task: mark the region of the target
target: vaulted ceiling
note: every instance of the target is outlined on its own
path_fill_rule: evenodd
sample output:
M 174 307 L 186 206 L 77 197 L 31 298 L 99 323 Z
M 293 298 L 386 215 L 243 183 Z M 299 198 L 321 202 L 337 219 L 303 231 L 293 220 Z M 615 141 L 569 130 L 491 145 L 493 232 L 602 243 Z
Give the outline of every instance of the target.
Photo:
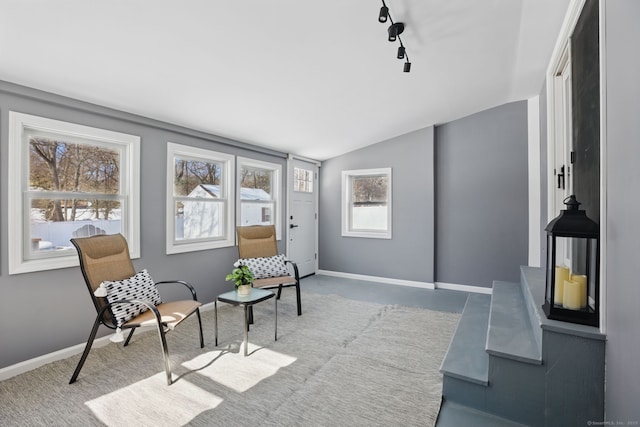
M 336 0 L 314 1 L 286 0 L 93 1 L 81 0 L 0 0 L 0 79 L 264 147 L 322 160 L 428 126 L 446 122 L 507 102 L 525 99 L 538 94 L 569 0 L 386 0 L 392 18 L 407 25 L 401 37 L 412 65 L 410 73 L 403 72 L 403 61 L 396 58 L 398 43 L 387 42 L 387 24 L 378 23 L 381 0 Z

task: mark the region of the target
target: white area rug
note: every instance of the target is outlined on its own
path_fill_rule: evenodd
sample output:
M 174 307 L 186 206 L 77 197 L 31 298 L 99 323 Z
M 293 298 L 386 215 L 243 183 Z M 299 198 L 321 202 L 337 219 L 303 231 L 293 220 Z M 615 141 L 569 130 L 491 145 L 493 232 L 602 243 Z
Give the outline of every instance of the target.
M 76 384 L 67 384 L 80 355 L 50 364 L 0 383 L 0 426 L 68 425 L 145 426 L 340 426 L 428 426 L 434 424 L 441 400 L 441 375 L 438 370 L 460 315 L 405 307 L 381 305 L 344 299 L 340 297 L 303 293 L 303 316 L 295 316 L 295 291 L 285 290 L 278 304 L 278 342 L 274 341 L 274 299 L 255 306 L 255 322 L 249 334 L 249 357 L 243 357 L 242 338 L 243 313 L 240 307 L 219 307 L 219 347 L 213 345 L 213 311 L 203 312 L 205 348 L 199 349 L 195 318 L 167 335 L 175 382 L 170 387 L 166 385 L 159 340 L 155 331 L 137 332 L 128 347 L 112 344 L 92 350 Z

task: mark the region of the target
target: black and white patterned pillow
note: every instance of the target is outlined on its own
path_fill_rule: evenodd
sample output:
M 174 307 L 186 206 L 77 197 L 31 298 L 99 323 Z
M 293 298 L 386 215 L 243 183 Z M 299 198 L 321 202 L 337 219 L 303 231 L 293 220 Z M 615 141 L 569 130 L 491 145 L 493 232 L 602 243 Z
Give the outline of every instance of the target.
M 157 288 L 152 278 L 145 269 L 130 278 L 118 281 L 105 281 L 100 286 L 106 288 L 106 297 L 108 302 L 112 303 L 119 300 L 131 300 L 133 299 L 146 301 L 154 305 L 159 305 L 162 301 Z M 111 311 L 118 327 L 129 320 L 149 309 L 146 305 L 138 303 L 131 303 L 129 304 L 116 304 L 111 306 Z
M 285 255 L 278 255 L 270 257 L 264 257 L 240 259 L 239 258 L 238 263 L 248 266 L 256 279 L 285 276 L 289 274 L 285 262 Z

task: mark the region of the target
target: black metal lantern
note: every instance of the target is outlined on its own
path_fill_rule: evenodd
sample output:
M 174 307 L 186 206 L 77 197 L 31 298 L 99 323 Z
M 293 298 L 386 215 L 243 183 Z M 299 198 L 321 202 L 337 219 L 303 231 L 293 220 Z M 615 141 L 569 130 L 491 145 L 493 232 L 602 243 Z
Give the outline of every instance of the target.
M 563 203 L 568 207 L 547 225 L 547 257 L 545 298 L 543 309 L 548 318 L 557 320 L 599 327 L 599 225 L 587 217 L 585 211 L 578 208 L 580 204 L 572 194 Z

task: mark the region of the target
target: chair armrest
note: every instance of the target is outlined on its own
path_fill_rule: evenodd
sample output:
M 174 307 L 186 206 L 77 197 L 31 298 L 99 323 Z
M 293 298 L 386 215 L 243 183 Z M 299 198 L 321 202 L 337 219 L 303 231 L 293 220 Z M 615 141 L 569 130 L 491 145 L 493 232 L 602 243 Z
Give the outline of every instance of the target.
M 294 270 L 295 278 L 298 283 L 299 281 L 299 274 L 297 264 L 291 260 L 285 259 L 285 264 L 290 264 L 293 266 Z
M 188 282 L 181 280 L 167 280 L 163 281 L 155 282 L 156 285 L 163 284 L 173 283 L 174 284 L 180 284 L 188 288 L 191 292 L 194 301 L 197 301 L 196 291 L 194 287 Z

